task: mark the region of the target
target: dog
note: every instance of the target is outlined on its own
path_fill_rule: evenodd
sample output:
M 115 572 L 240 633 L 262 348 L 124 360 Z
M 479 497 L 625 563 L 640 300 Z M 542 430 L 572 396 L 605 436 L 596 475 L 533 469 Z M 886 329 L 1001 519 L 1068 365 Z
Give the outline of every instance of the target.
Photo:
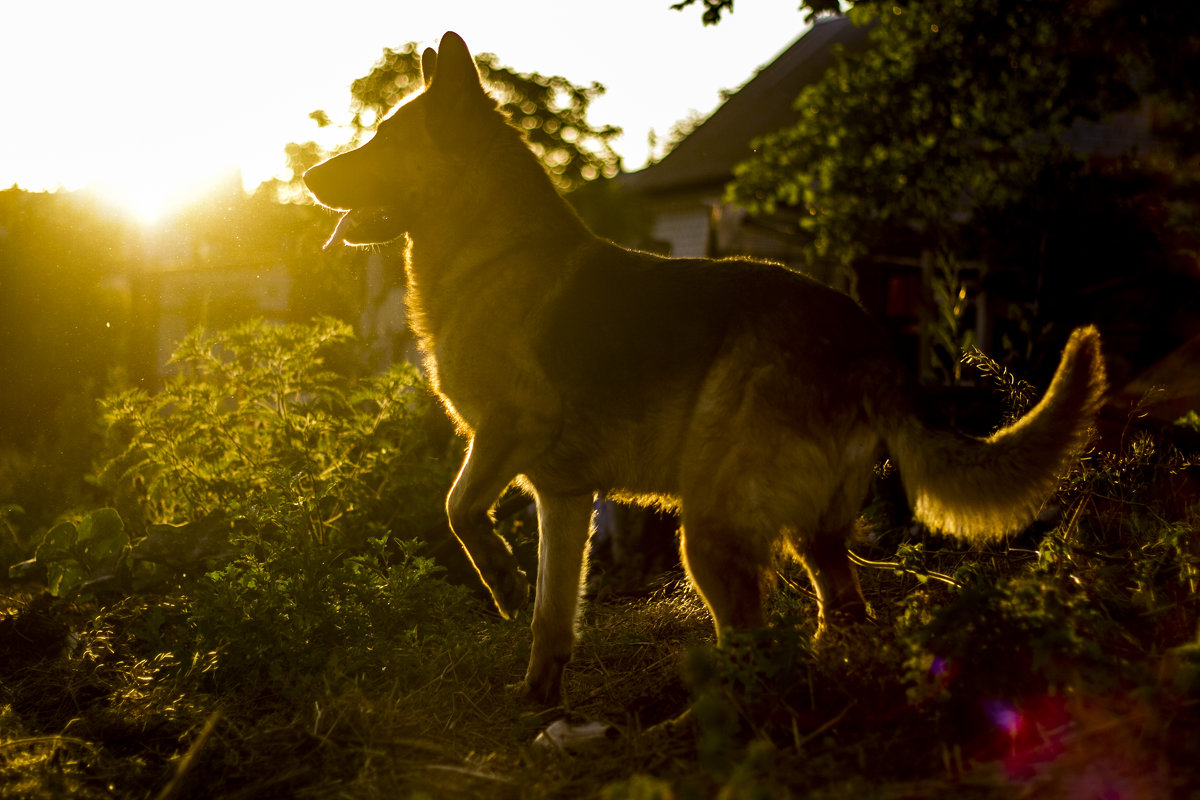
M 883 332 L 851 298 L 785 266 L 748 259 L 672 259 L 626 249 L 594 236 L 558 193 L 522 137 L 483 87 L 463 39 L 449 32 L 422 60 L 425 89 L 383 120 L 371 141 L 309 169 L 303 179 L 319 203 L 343 213 L 329 244 L 364 245 L 406 237 L 407 307 L 435 393 L 470 445 L 445 503 L 450 525 L 504 617 L 512 619 L 528 598 L 528 581 L 488 515 L 496 499 L 515 481 L 536 499 L 539 539 L 531 655 L 522 688 L 543 704 L 561 702 L 563 671 L 572 654 L 595 497 L 603 496 L 680 512 L 682 561 L 713 619 L 719 641 L 732 630 L 762 626 L 774 558 L 782 553 L 800 559 L 817 591 L 820 627 L 863 619 L 867 609 L 845 545 L 866 496 L 873 468 L 885 451 L 896 463 L 915 517 L 931 529 L 973 539 L 1000 537 L 1028 524 L 1086 440 L 1106 388 L 1099 335 L 1091 326 L 1073 331 L 1047 393 L 1026 416 L 991 436 L 977 439 L 954 431 L 925 411 L 916 382 L 897 361 Z

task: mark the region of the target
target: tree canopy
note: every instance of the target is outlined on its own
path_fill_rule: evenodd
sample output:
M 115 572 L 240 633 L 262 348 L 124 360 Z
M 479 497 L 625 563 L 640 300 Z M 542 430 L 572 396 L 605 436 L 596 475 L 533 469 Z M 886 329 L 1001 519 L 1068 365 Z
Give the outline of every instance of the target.
M 622 131 L 615 126 L 593 126 L 586 117 L 591 102 L 605 92 L 603 85 L 594 82 L 582 87 L 563 77 L 518 72 L 501 64 L 494 54 L 484 53 L 474 56 L 483 81 L 517 127 L 524 131 L 529 143 L 560 191 L 569 192 L 598 177 L 612 177 L 620 170 L 620 159 L 610 144 Z M 395 49 L 387 48 L 368 74 L 355 80 L 351 86 L 352 137 L 342 150 L 355 148 L 369 135 L 397 102 L 422 87 L 421 48 L 414 42 Z M 313 142 L 288 144 L 288 163 L 295 177 L 301 175 L 307 168 L 332 155 Z M 321 126 L 331 124 L 330 116 L 320 109 L 309 115 Z
M 1063 137 L 1078 120 L 1094 121 L 1148 102 L 1156 116 L 1154 134 L 1174 160 L 1192 157 L 1200 55 L 1200 9 L 1193 5 L 1072 0 L 859 0 L 848 13 L 856 24 L 872 26 L 867 50 L 843 56 L 795 101 L 803 116 L 797 124 L 758 141 L 756 155 L 737 169 L 729 197 L 758 213 L 791 206 L 803 210 L 802 225 L 814 234 L 819 252 L 845 259 L 860 254 L 870 231 L 902 222 L 938 237 L 948 236 L 973 213 L 1002 208 L 1027 195 L 1045 171 L 1075 158 Z M 708 0 L 715 19 L 732 4 Z M 827 10 L 824 2 L 805 3 L 811 11 Z
M 706 25 L 714 25 L 720 22 L 723 14 L 733 12 L 733 0 L 702 0 L 703 9 L 702 20 Z M 840 10 L 841 3 L 837 0 L 800 0 L 799 9 L 807 9 L 806 21 L 811 21 L 813 17 L 822 13 L 836 12 Z M 670 7 L 676 10 L 681 10 L 695 4 L 698 0 L 681 0 Z

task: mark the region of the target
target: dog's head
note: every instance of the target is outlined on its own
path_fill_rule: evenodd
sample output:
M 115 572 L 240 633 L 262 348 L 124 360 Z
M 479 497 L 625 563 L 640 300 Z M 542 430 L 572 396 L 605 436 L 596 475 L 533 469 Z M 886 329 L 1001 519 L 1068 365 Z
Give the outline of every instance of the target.
M 373 138 L 362 146 L 321 163 L 304 173 L 304 182 L 320 204 L 344 212 L 326 247 L 341 243 L 356 245 L 386 242 L 410 231 L 417 215 L 427 210 L 436 211 L 436 190 L 455 182 L 456 174 L 466 166 L 463 156 L 471 151 L 466 140 L 475 128 L 475 115 L 491 112 L 496 106 L 481 85 L 476 65 L 463 40 L 456 33 L 445 33 L 437 52 L 427 48 L 421 60 L 425 91 L 393 110 L 379 125 Z

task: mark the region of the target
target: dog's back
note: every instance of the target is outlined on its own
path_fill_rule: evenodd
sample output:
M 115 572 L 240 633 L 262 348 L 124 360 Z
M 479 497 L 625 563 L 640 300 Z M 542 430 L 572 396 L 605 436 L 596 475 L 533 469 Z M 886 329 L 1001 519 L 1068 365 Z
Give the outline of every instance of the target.
M 347 211 L 334 236 L 363 243 L 409 234 L 409 305 L 436 389 L 471 445 L 447 502 L 450 521 L 502 613 L 512 617 L 527 597 L 527 583 L 506 543 L 496 535 L 486 512 L 515 477 L 537 498 L 540 535 L 533 650 L 524 684 L 540 700 L 556 700 L 571 648 L 593 498 L 599 493 L 681 509 L 683 559 L 719 630 L 763 624 L 763 596 L 779 544 L 803 560 L 817 591 L 822 622 L 863 618 L 866 607 L 844 547 L 884 444 L 896 459 L 917 518 L 936 528 L 973 538 L 1000 535 L 1027 523 L 1087 434 L 1105 386 L 1098 337 L 1092 328 L 1075 332 L 1046 398 L 1025 419 L 992 437 L 977 439 L 951 432 L 920 413 L 914 382 L 894 359 L 880 330 L 851 299 L 785 267 L 745 259 L 675 260 L 629 251 L 595 238 L 556 194 L 537 162 L 482 88 L 466 45 L 448 33 L 439 54 L 425 53 L 426 92 L 385 120 L 375 140 L 313 169 L 305 178 L 320 200 Z
M 568 272 L 548 301 L 544 313 L 534 320 L 537 356 L 554 382 L 566 392 L 579 394 L 578 400 L 644 406 L 655 392 L 656 381 L 689 374 L 698 379 L 707 370 L 718 351 L 735 338 L 751 332 L 779 331 L 779 346 L 795 350 L 795 358 L 810 357 L 844 361 L 856 350 L 887 350 L 873 323 L 846 297 L 805 276 L 775 265 L 746 259 L 671 259 L 599 244 L 590 257 Z M 824 343 L 814 348 L 814 339 Z

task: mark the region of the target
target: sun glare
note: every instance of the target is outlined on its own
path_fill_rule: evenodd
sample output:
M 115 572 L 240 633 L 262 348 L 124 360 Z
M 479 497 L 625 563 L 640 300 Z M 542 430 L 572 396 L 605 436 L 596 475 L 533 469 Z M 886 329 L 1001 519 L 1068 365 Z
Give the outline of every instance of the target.
M 126 169 L 119 174 L 108 176 L 97 181 L 95 187 L 98 193 L 131 218 L 143 225 L 152 226 L 180 213 L 198 201 L 218 191 L 241 189 L 240 173 L 233 167 L 217 167 L 185 169 L 148 164 Z
M 176 187 L 169 187 L 151 180 L 139 184 L 129 183 L 118 185 L 107 183 L 98 186 L 100 193 L 114 204 L 124 213 L 143 225 L 151 225 L 170 215 L 171 211 L 186 203 L 187 193 Z

